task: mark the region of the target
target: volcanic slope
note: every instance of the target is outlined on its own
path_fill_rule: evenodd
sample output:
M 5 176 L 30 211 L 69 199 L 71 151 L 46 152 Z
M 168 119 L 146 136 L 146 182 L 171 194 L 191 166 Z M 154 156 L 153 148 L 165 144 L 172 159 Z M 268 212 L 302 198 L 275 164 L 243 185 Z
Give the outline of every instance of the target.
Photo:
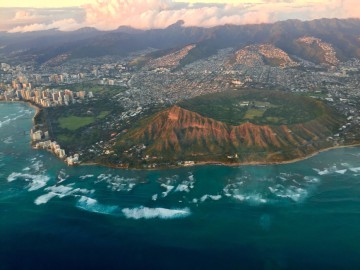
M 135 166 L 147 164 L 155 161 L 160 164 L 177 164 L 182 161 L 232 163 L 269 163 L 286 161 L 304 157 L 321 149 L 333 146 L 333 142 L 329 139 L 344 122 L 343 117 L 337 114 L 320 101 L 305 97 L 274 91 L 247 90 L 249 91 L 231 91 L 204 96 L 180 103 L 145 119 L 143 119 L 118 140 L 115 150 L 122 159 Z

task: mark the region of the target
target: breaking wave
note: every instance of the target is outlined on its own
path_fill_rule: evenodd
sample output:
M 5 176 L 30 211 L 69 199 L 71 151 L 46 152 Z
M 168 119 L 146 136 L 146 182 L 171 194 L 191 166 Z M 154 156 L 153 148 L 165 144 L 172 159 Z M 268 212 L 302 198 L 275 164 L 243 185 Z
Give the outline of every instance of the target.
M 350 171 L 357 173 L 360 173 L 360 167 L 355 167 L 357 168 L 350 168 Z
M 135 208 L 126 208 L 122 210 L 122 212 L 125 216 L 126 218 L 133 219 L 152 219 L 156 218 L 163 219 L 168 219 L 183 218 L 188 217 L 191 213 L 191 212 L 189 208 L 177 209 L 155 208 L 150 208 L 142 206 L 141 207 Z
M 166 191 L 162 192 L 162 197 L 164 197 L 168 196 L 168 195 L 175 187 L 171 185 L 163 184 L 161 184 L 161 188 L 162 187 L 166 189 Z
M 215 201 L 217 201 L 221 199 L 223 197 L 220 195 L 203 195 L 200 199 L 201 202 L 204 202 L 209 199 Z
M 39 196 L 34 202 L 36 205 L 45 204 L 50 200 L 55 197 L 61 198 L 72 195 L 87 194 L 95 192 L 93 191 L 95 190 L 91 190 L 76 188 L 75 189 L 70 185 L 66 186 L 61 185 L 57 186 L 53 186 L 46 188 L 45 187 L 45 191 L 49 191 L 49 193 Z
M 269 190 L 276 196 L 282 198 L 288 198 L 296 202 L 298 202 L 302 201 L 307 197 L 308 193 L 305 189 L 298 187 L 293 186 L 287 187 L 285 187 L 281 185 L 277 185 L 276 187 L 269 187 Z
M 90 212 L 102 214 L 113 214 L 118 208 L 118 206 L 108 205 L 102 204 L 100 203 L 95 199 L 85 196 L 81 196 L 77 203 L 76 202 L 76 207 L 78 207 L 80 209 Z
M 13 142 L 13 138 L 11 136 L 6 138 L 2 141 L 6 144 L 12 144 Z
M 110 190 L 115 191 L 124 191 L 128 192 L 132 190 L 136 185 L 139 181 L 139 179 L 135 178 L 127 178 L 118 176 L 114 176 L 110 174 L 100 174 L 95 182 L 96 183 L 104 182 L 107 183 L 107 186 Z
M 25 182 L 29 182 L 29 184 L 27 187 L 29 191 L 32 191 L 37 190 L 45 186 L 50 179 L 50 177 L 46 175 L 36 175 L 20 173 L 15 173 L 13 172 L 8 176 L 7 181 L 10 182 L 21 179 L 27 181 Z
M 95 176 L 91 174 L 87 175 L 81 176 L 79 178 L 82 180 L 89 179 L 87 178 L 92 178 Z
M 258 181 L 254 184 L 253 180 L 247 176 L 239 177 L 233 180 L 228 179 L 230 183 L 225 186 L 222 193 L 227 197 L 253 206 L 265 204 L 272 204 L 287 201 L 298 203 L 303 202 L 320 182 L 320 178 L 315 176 L 306 176 L 296 173 L 280 173 L 276 176 L 267 178 L 260 182 Z M 347 171 L 339 171 L 338 169 L 332 171 L 343 174 Z M 327 171 L 318 171 L 321 173 L 328 173 L 328 169 Z M 207 199 L 207 197 L 203 197 L 201 201 Z
M 189 193 L 194 187 L 195 183 L 195 179 L 192 173 L 190 171 L 188 175 L 185 179 L 183 179 L 178 175 L 173 175 L 172 177 L 160 178 L 159 177 L 158 182 L 162 183 L 159 185 L 166 190 L 162 192 L 161 193 L 161 197 L 166 197 L 171 193 L 182 192 Z
M 25 116 L 27 114 L 19 114 L 21 115 L 17 115 L 16 117 L 10 118 L 5 119 L 7 120 L 1 121 L 0 122 L 0 128 L 4 126 L 5 125 L 7 125 L 16 120 L 20 118 L 21 117 Z
M 262 204 L 266 204 L 269 200 L 265 198 L 264 197 L 262 194 L 258 193 L 253 193 L 255 194 L 249 194 L 245 195 L 241 194 L 236 194 L 232 195 L 232 199 L 233 198 L 240 201 L 245 201 L 249 203 L 250 205 L 255 206 Z

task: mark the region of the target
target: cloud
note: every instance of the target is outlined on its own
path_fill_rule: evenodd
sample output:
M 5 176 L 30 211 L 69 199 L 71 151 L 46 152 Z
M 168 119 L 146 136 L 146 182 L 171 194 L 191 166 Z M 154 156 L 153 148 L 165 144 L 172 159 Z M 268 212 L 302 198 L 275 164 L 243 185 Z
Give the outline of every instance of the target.
M 93 2 L 83 6 L 81 10 L 71 13 L 59 10 L 48 13 L 53 17 L 45 19 L 38 16 L 39 14 L 22 10 L 15 13 L 13 19 L 14 24 L 10 31 L 17 32 L 44 30 L 54 28 L 66 31 L 86 26 L 90 26 L 103 30 L 112 30 L 122 26 L 130 26 L 141 29 L 164 28 L 182 19 L 185 26 L 196 26 L 209 27 L 226 24 L 244 24 L 269 23 L 281 20 L 292 19 L 308 20 L 322 18 L 337 18 L 360 17 L 360 7 L 357 0 L 264 0 L 260 1 L 244 0 L 233 1 L 227 4 L 203 3 L 183 3 L 172 0 L 93 0 Z
M 358 0 L 265 0 L 261 3 L 255 4 L 246 4 L 244 0 L 237 4 L 207 4 L 199 5 L 180 3 L 176 3 L 170 0 L 99 0 L 94 3 L 84 6 L 86 13 L 86 24 L 105 30 L 114 29 L 121 25 L 125 25 L 143 29 L 154 28 L 163 28 L 174 23 L 179 20 L 185 20 L 185 26 L 197 26 L 210 27 L 225 24 L 241 24 L 268 23 L 286 19 L 314 19 L 326 17 L 336 17 L 343 18 L 360 16 L 360 7 L 354 3 Z
M 86 13 L 86 24 L 105 30 L 110 30 L 122 25 L 125 25 L 143 29 L 156 28 L 163 28 L 175 23 L 179 20 L 185 20 L 185 26 L 200 26 L 209 27 L 221 24 L 230 23 L 238 24 L 247 23 L 251 23 L 268 22 L 268 17 L 263 15 L 254 18 L 252 12 L 247 13 L 245 4 L 205 4 L 201 5 L 181 3 L 177 3 L 170 0 L 104 0 L 84 6 Z
M 45 30 L 53 28 L 57 28 L 64 31 L 76 29 L 83 26 L 85 15 L 84 9 L 80 8 L 44 8 L 40 9 L 32 8 L 0 8 L 0 25 L 0 31 L 17 32 L 36 31 Z
M 34 15 L 34 14 L 29 11 L 23 10 L 21 10 L 16 12 L 13 18 L 13 21 L 24 21 L 37 19 L 38 17 Z
M 78 23 L 76 20 L 72 19 L 64 19 L 62 20 L 58 20 L 51 23 L 45 24 L 37 23 L 20 26 L 17 26 L 13 28 L 8 31 L 10 33 L 23 32 L 42 31 L 52 29 L 57 29 L 61 31 L 69 31 L 76 30 L 82 27 L 83 27 L 83 25 Z

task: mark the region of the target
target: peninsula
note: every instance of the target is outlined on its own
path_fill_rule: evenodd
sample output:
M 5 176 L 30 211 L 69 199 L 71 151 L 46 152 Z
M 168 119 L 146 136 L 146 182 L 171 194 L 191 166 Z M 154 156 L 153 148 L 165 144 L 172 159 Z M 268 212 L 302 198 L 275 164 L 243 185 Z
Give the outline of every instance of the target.
M 0 56 L 0 99 L 26 101 L 36 105 L 39 109 L 31 135 L 34 147 L 51 151 L 70 165 L 95 163 L 113 167 L 150 169 L 175 167 L 206 163 L 237 164 L 266 164 L 292 161 L 305 158 L 325 149 L 359 144 L 360 140 L 360 51 L 360 20 L 324 20 L 305 21 L 287 21 L 264 25 L 226 26 L 211 28 L 187 28 L 180 22 L 165 29 L 140 31 L 82 31 L 78 33 L 49 31 L 27 34 L 33 42 L 20 42 L 23 35 L 11 34 L 1 41 Z

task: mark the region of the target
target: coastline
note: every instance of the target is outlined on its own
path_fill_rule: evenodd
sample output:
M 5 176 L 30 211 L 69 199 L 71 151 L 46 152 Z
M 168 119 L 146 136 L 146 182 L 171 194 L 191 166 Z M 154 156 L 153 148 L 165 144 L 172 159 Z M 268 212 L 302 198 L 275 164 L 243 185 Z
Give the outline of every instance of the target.
M 117 169 L 123 169 L 136 171 L 140 170 L 149 171 L 158 171 L 176 169 L 191 167 L 210 165 L 225 166 L 229 167 L 248 166 L 259 166 L 280 165 L 291 164 L 309 159 L 316 156 L 321 153 L 333 150 L 345 148 L 351 148 L 360 147 L 360 142 L 355 144 L 334 146 L 322 149 L 315 152 L 306 156 L 288 160 L 273 162 L 260 162 L 256 161 L 248 162 L 228 162 L 204 161 L 195 163 L 192 165 L 186 165 L 188 166 L 183 165 L 179 166 L 180 165 L 175 165 L 166 167 L 150 168 L 123 167 L 94 162 L 88 162 L 80 163 L 79 166 L 98 166 Z
M 29 102 L 24 102 L 26 103 L 31 107 L 35 109 L 35 113 L 33 117 L 33 122 L 35 125 L 35 119 L 38 115 L 40 112 L 41 108 Z
M 337 149 L 346 148 L 360 147 L 360 142 L 354 144 L 333 146 L 318 150 L 313 153 L 309 154 L 305 156 L 289 160 L 270 162 L 253 161 L 249 162 L 228 162 L 206 161 L 196 162 L 191 165 L 172 165 L 167 167 L 149 168 L 143 168 L 120 166 L 114 165 L 95 162 L 91 161 L 87 162 L 82 162 L 76 165 L 83 166 L 98 166 L 117 169 L 136 170 L 154 171 L 159 170 L 167 170 L 198 166 L 213 165 L 233 167 L 242 166 L 260 166 L 277 165 L 290 164 L 309 159 L 321 153 Z M 9 103 L 22 102 L 35 109 L 35 113 L 32 119 L 34 125 L 36 116 L 40 113 L 41 108 L 30 102 L 29 101 L 17 100 L 12 101 L 0 100 L 0 102 Z M 67 163 L 63 160 L 62 160 L 65 164 Z
M 34 124 L 36 123 L 34 122 L 36 117 L 40 112 L 41 108 L 34 104 L 28 101 L 20 100 L 7 101 L 5 100 L 0 100 L 0 102 L 7 103 L 22 103 L 26 104 L 31 107 L 35 109 L 35 113 L 32 119 L 33 123 Z

